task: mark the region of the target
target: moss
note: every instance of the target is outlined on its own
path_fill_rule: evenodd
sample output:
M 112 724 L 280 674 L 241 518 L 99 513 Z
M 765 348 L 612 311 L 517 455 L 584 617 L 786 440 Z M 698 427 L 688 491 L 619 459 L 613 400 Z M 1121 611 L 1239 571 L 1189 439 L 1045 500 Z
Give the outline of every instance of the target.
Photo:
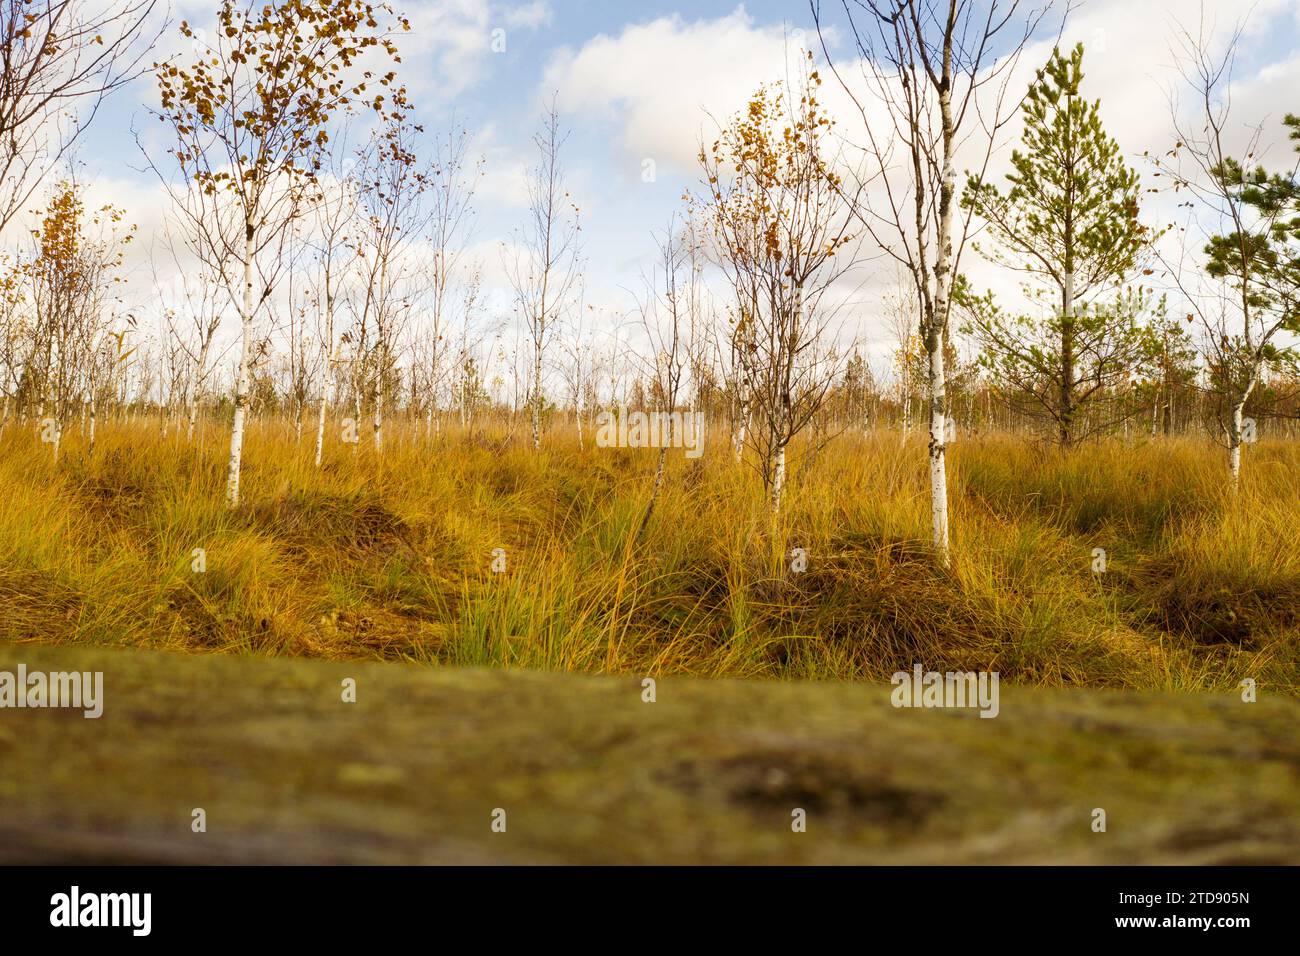
M 70 711 L 0 709 L 0 862 L 881 863 L 1300 863 L 1300 703 L 1262 692 L 1258 704 L 1222 696 L 1002 687 L 1000 716 L 986 721 L 972 712 L 891 708 L 888 685 L 659 679 L 656 703 L 642 703 L 641 679 L 247 657 L 214 657 L 68 646 L 0 645 L 0 669 L 103 670 L 105 711 L 98 721 Z M 207 833 L 191 833 L 191 810 L 206 810 Z M 791 811 L 807 811 L 807 833 L 791 832 Z M 507 832 L 490 831 L 493 809 L 507 810 Z M 1107 832 L 1091 832 L 1092 810 L 1107 810 Z M 342 680 L 356 679 L 357 703 L 342 702 Z

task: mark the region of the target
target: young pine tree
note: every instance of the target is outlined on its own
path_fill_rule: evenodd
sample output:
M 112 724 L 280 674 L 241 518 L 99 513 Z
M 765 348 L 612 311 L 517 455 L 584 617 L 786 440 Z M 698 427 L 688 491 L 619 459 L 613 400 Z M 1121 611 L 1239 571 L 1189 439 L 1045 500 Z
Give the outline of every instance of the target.
M 991 371 L 1049 418 L 1063 446 L 1083 438 L 1082 409 L 1125 379 L 1142 354 L 1144 339 L 1135 314 L 1145 305 L 1141 294 L 1120 292 L 1125 281 L 1136 271 L 1150 235 L 1138 219 L 1139 176 L 1124 163 L 1119 146 L 1102 127 L 1099 102 L 1081 97 L 1083 46 L 1078 44 L 1067 56 L 1056 50 L 1031 87 L 1023 107 L 1022 148 L 1013 151 L 1007 191 L 976 176 L 969 179 L 962 205 L 983 222 L 991 242 L 975 245 L 988 260 L 1026 274 L 1030 296 L 1049 300 L 1045 318 L 1009 314 L 995 305 L 991 294 L 976 296 L 963 288 L 959 301 L 967 318 L 967 329 L 979 340 Z

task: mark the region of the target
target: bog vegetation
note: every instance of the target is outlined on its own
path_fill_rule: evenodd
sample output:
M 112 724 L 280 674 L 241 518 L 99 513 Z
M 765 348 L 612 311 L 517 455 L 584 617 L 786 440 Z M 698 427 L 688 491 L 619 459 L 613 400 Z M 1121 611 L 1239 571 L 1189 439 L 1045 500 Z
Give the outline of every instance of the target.
M 11 433 L 0 465 L 7 493 L 0 507 L 0 639 L 163 647 L 172 649 L 604 671 L 671 672 L 754 677 L 882 678 L 919 660 L 937 668 L 994 669 L 1015 682 L 1227 690 L 1247 676 L 1276 689 L 1300 690 L 1300 555 L 1284 533 L 1300 510 L 1300 444 L 1267 440 L 1252 446 L 1240 491 L 1229 492 L 1208 442 L 1193 437 L 1120 439 L 1073 450 L 1049 449 L 995 430 L 952 445 L 953 562 L 938 567 L 928 544 L 928 488 L 916 461 L 923 439 L 884 430 L 843 435 L 796 479 L 799 489 L 774 526 L 756 470 L 736 468 L 728 455 L 669 456 L 658 508 L 638 537 L 656 469 L 653 451 L 580 447 L 572 424 L 552 424 L 541 454 L 532 451 L 527 420 L 427 438 L 418 419 L 394 424 L 383 457 L 334 443 L 317 469 L 311 447 L 284 418 L 267 416 L 250 423 L 244 505 L 233 511 L 223 504 L 226 432 L 219 422 L 201 426 L 191 442 L 182 428 L 142 416 L 103 428 L 93 456 L 73 441 L 57 467 L 36 437 Z
M 402 82 L 403 15 L 364 0 L 262 4 L 220 0 L 211 25 L 177 24 L 185 52 L 154 63 L 151 1 L 2 0 L 0 37 L 14 82 L 0 87 L 0 138 L 13 145 L 0 202 L 0 462 L 6 494 L 0 508 L 0 638 L 471 664 L 752 676 L 879 677 L 919 660 L 934 668 L 993 669 L 1016 681 L 1199 689 L 1233 687 L 1246 676 L 1294 691 L 1300 683 L 1300 563 L 1288 540 L 1297 518 L 1300 298 L 1300 117 L 1253 128 L 1230 112 L 1232 49 L 1185 31 L 1175 37 L 1188 108 L 1174 104 L 1174 138 L 1158 156 L 1133 156 L 1105 130 L 1105 105 L 1088 98 L 1085 48 L 1057 48 L 1042 66 L 1023 62 L 1032 41 L 1057 28 L 1046 9 L 988 17 L 973 0 L 900 0 L 854 8 L 819 28 L 855 37 L 856 59 L 827 63 L 805 49 L 699 146 L 697 179 L 646 242 L 653 261 L 625 302 L 590 300 L 580 205 L 567 186 L 568 129 L 553 99 L 540 117 L 523 221 L 503 244 L 497 288 L 474 257 L 476 192 L 484 166 L 466 128 L 426 129 Z M 139 248 L 130 210 L 94 204 L 68 157 L 84 125 L 57 122 L 72 102 L 88 112 L 130 79 L 152 79 L 151 119 L 167 147 L 144 157 L 169 201 L 165 228 L 150 240 L 153 287 L 133 293 L 127 250 Z M 611 447 L 599 421 L 629 410 L 666 416 L 659 448 Z M 682 456 L 675 427 L 704 422 L 705 454 Z M 1021 298 L 983 288 L 993 269 L 1022 282 Z M 20 238 L 15 223 L 31 198 L 42 206 Z M 1020 137 L 1004 164 L 999 149 L 1013 127 Z

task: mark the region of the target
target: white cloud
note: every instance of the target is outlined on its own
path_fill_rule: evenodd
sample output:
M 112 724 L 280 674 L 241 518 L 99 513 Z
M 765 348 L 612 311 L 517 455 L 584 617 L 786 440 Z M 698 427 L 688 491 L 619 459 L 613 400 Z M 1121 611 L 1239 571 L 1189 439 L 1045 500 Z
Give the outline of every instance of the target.
M 618 121 L 622 127 L 620 145 L 636 158 L 654 158 L 659 165 L 672 164 L 680 170 L 692 170 L 703 133 L 715 128 L 708 115 L 720 121 L 742 107 L 759 83 L 780 78 L 787 70 L 787 57 L 794 57 L 800 35 L 789 35 L 781 24 L 761 26 L 740 6 L 733 13 L 717 19 L 688 22 L 676 15 L 628 26 L 618 36 L 598 35 L 576 50 L 562 49 L 552 57 L 541 84 L 542 92 L 557 91 L 559 108 L 577 124 L 593 119 Z
M 1247 6 L 1235 0 L 1148 0 L 1139 4 L 1126 0 L 1103 0 L 1081 7 L 1071 18 L 1062 45 L 1085 44 L 1085 94 L 1102 100 L 1102 116 L 1107 128 L 1129 155 L 1139 155 L 1145 150 L 1162 152 L 1173 144 L 1169 93 L 1180 94 L 1180 33 L 1185 30 L 1197 33 L 1203 28 L 1220 49 L 1243 20 L 1247 28 L 1238 58 L 1237 83 L 1250 90 L 1250 95 L 1235 97 L 1235 121 L 1241 125 L 1258 123 L 1270 116 L 1279 122 L 1289 90 L 1280 82 L 1259 83 L 1261 78 L 1280 68 L 1284 75 L 1294 77 L 1294 59 L 1290 65 L 1260 62 L 1252 54 L 1268 43 L 1277 28 L 1286 29 L 1285 15 L 1295 9 L 1295 0 L 1266 0 Z M 1049 50 L 1045 44 L 1037 51 L 1044 60 Z
M 528 201 L 528 185 L 529 162 L 518 150 L 518 144 L 503 143 L 497 126 L 489 124 L 476 136 L 473 152 L 485 158 L 484 171 L 476 190 L 477 198 L 516 209 L 526 208 Z
M 415 66 L 403 72 L 403 78 L 412 94 L 448 101 L 474 86 L 484 76 L 492 50 L 493 31 L 497 29 L 537 30 L 550 22 L 550 6 L 541 0 L 520 4 L 493 3 L 488 0 L 417 0 L 401 7 L 411 20 L 411 31 L 399 40 L 404 63 Z
M 505 27 L 514 28 L 536 29 L 551 23 L 552 11 L 550 5 L 542 0 L 532 2 L 506 9 L 501 18 Z

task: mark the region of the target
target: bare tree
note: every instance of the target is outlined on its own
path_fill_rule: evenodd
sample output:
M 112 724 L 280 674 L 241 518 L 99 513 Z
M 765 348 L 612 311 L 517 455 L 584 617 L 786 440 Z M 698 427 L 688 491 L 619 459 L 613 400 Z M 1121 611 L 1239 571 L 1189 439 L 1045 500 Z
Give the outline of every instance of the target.
M 946 431 L 949 418 L 945 363 L 952 287 L 971 219 L 956 221 L 956 154 L 977 126 L 984 146 L 978 177 L 983 180 L 998 132 L 1017 111 L 1021 99 L 1007 96 L 1016 63 L 1045 16 L 1046 8 L 1025 9 L 1019 0 L 841 0 L 844 25 L 853 39 L 859 76 L 852 78 L 834 64 L 829 51 L 828 30 L 834 29 L 823 16 L 821 0 L 809 0 L 822 47 L 834 73 L 860 115 L 866 178 L 877 180 L 868 202 L 854 202 L 858 217 L 873 241 L 904 268 L 915 284 L 921 309 L 917 327 L 926 351 L 930 410 L 929 460 L 933 546 L 941 565 L 949 562 L 949 522 L 946 468 Z
M 336 320 L 340 291 L 353 267 L 353 252 L 351 234 L 357 212 L 357 193 L 354 175 L 355 160 L 345 133 L 335 141 L 327 176 L 318 177 L 319 192 L 313 204 L 311 247 L 314 262 L 312 300 L 315 307 L 321 357 L 321 369 L 314 457 L 314 464 L 318 469 L 322 462 L 327 411 L 337 389 L 341 342 Z
M 137 330 L 135 317 L 127 312 L 119 322 L 116 315 L 111 316 L 107 322 L 99 327 L 98 334 L 92 338 L 84 391 L 84 402 L 83 415 L 87 417 L 87 455 L 94 455 L 97 421 L 97 413 L 102 401 L 101 395 L 111 389 L 114 376 L 134 361 L 135 346 L 127 346 L 127 336 Z
M 145 72 L 144 58 L 163 27 L 151 28 L 157 0 L 114 0 L 93 4 L 78 0 L 0 0 L 0 171 L 0 232 L 20 212 L 34 191 L 58 167 L 82 131 L 90 124 L 105 96 Z
M 383 412 L 399 357 L 395 348 L 415 300 L 417 269 L 412 253 L 431 215 L 423 197 L 431 182 L 431 170 L 416 158 L 412 141 L 421 129 L 398 117 L 385 124 L 360 152 L 357 170 L 357 211 L 353 243 L 361 285 L 354 344 L 359 353 L 362 389 L 371 401 L 375 451 L 383 451 Z
M 676 223 L 672 222 L 658 243 L 659 253 L 657 266 L 645 279 L 646 293 L 639 309 L 641 324 L 649 345 L 649 362 L 646 371 L 651 387 L 651 402 L 667 424 L 659 430 L 661 440 L 650 496 L 637 533 L 640 538 L 649 522 L 662 487 L 668 448 L 673 444 L 675 428 L 687 426 L 680 414 L 680 405 L 687 388 L 693 343 L 690 339 L 695 326 L 690 313 L 692 285 L 696 277 L 689 274 L 693 263 L 681 237 L 677 233 Z M 700 435 L 694 435 L 693 441 L 698 442 Z
M 738 466 L 743 460 L 751 414 L 751 383 L 754 347 L 753 343 L 754 325 L 748 317 L 751 313 L 734 307 L 728 309 L 728 319 L 725 330 L 717 326 L 719 334 L 715 336 L 715 356 L 724 376 L 724 389 L 727 398 L 733 459 Z
M 285 350 L 283 361 L 285 396 L 292 410 L 295 441 L 300 443 L 308 403 L 312 396 L 312 385 L 321 374 L 322 358 L 316 347 L 310 327 L 314 322 L 310 314 L 315 312 L 311 288 L 303 288 L 305 281 L 304 270 L 298 262 L 288 269 L 285 324 Z M 296 260 L 300 259 L 306 250 L 306 242 L 297 242 L 294 247 Z
M 1203 349 L 1209 362 L 1209 388 L 1225 400 L 1231 487 L 1239 487 L 1243 441 L 1253 440 L 1254 423 L 1246 421 L 1245 408 L 1266 373 L 1296 362 L 1296 351 L 1281 344 L 1282 333 L 1300 333 L 1300 161 L 1272 175 L 1259 165 L 1260 130 L 1236 128 L 1231 118 L 1232 71 L 1242 26 L 1235 31 L 1221 55 L 1213 53 L 1204 27 L 1195 35 L 1185 29 L 1180 32 L 1180 60 L 1195 103 L 1192 116 L 1183 115 L 1175 98 L 1171 104 L 1178 144 L 1163 158 L 1155 160 L 1160 174 L 1172 182 L 1174 190 L 1187 196 L 1190 221 L 1182 231 L 1184 259 L 1188 240 L 1196 239 L 1205 267 L 1188 274 L 1180 257 L 1161 256 L 1173 279 L 1201 324 Z M 1300 141 L 1300 117 L 1288 116 L 1285 122 L 1293 140 Z
M 457 343 L 452 397 L 459 414 L 461 427 L 466 430 L 473 428 L 476 410 L 487 401 L 484 381 L 485 367 L 481 359 L 484 341 L 489 331 L 482 328 L 478 320 L 481 301 L 481 277 L 476 268 L 464 284 L 460 330 Z
M 901 411 L 901 431 L 904 441 L 910 434 L 912 419 L 912 408 L 917 379 L 915 367 L 922 350 L 917 331 L 919 309 L 915 285 L 908 274 L 900 269 L 894 291 L 887 293 L 884 300 L 885 310 L 896 346 L 894 354 L 894 368 Z
M 562 373 L 568 401 L 572 408 L 580 452 L 585 449 L 584 414 L 589 409 L 591 393 L 593 389 L 598 357 L 594 336 L 586 321 L 588 315 L 594 311 L 593 305 L 588 304 L 575 310 L 572 318 L 567 325 L 567 334 L 562 344 L 564 358 Z
M 466 352 L 471 312 L 479 299 L 479 270 L 465 262 L 465 251 L 474 226 L 473 198 L 485 166 L 482 157 L 471 158 L 469 154 L 470 137 L 466 129 L 453 123 L 451 130 L 436 141 L 429 195 L 430 209 L 428 235 L 431 254 L 428 270 L 426 369 L 429 406 L 427 412 L 430 431 L 434 422 L 438 395 L 443 385 L 445 357 L 450 340 L 453 307 L 458 303 L 463 310 L 461 328 L 462 340 L 458 365 L 462 373 L 476 371 L 465 363 L 470 359 Z M 463 400 L 459 402 L 464 416 L 466 407 Z M 466 383 L 462 375 L 459 385 L 463 387 Z
M 166 332 L 178 351 L 188 360 L 188 373 L 185 377 L 185 401 L 188 408 L 187 439 L 193 441 L 200 405 L 206 398 L 212 372 L 219 358 L 213 351 L 222 318 L 225 295 L 216 282 L 201 269 L 194 271 L 183 246 L 177 243 L 168 223 L 164 228 L 163 240 L 174 271 L 174 278 L 170 284 L 175 295 L 164 295 L 165 284 L 155 271 L 154 277 Z
M 30 328 L 23 304 L 24 295 L 21 261 L 16 262 L 0 251 L 0 367 L 3 371 L 3 409 L 0 413 L 0 435 L 20 402 L 21 389 L 30 357 Z M 17 414 L 22 415 L 26 412 L 19 406 Z
M 580 279 L 579 210 L 566 188 L 560 154 L 568 134 L 562 130 L 553 98 L 534 142 L 540 156 L 528 183 L 529 218 L 518 238 L 514 257 L 507 267 L 531 348 L 530 410 L 533 448 L 540 449 L 546 353 L 561 318 L 570 307 Z

